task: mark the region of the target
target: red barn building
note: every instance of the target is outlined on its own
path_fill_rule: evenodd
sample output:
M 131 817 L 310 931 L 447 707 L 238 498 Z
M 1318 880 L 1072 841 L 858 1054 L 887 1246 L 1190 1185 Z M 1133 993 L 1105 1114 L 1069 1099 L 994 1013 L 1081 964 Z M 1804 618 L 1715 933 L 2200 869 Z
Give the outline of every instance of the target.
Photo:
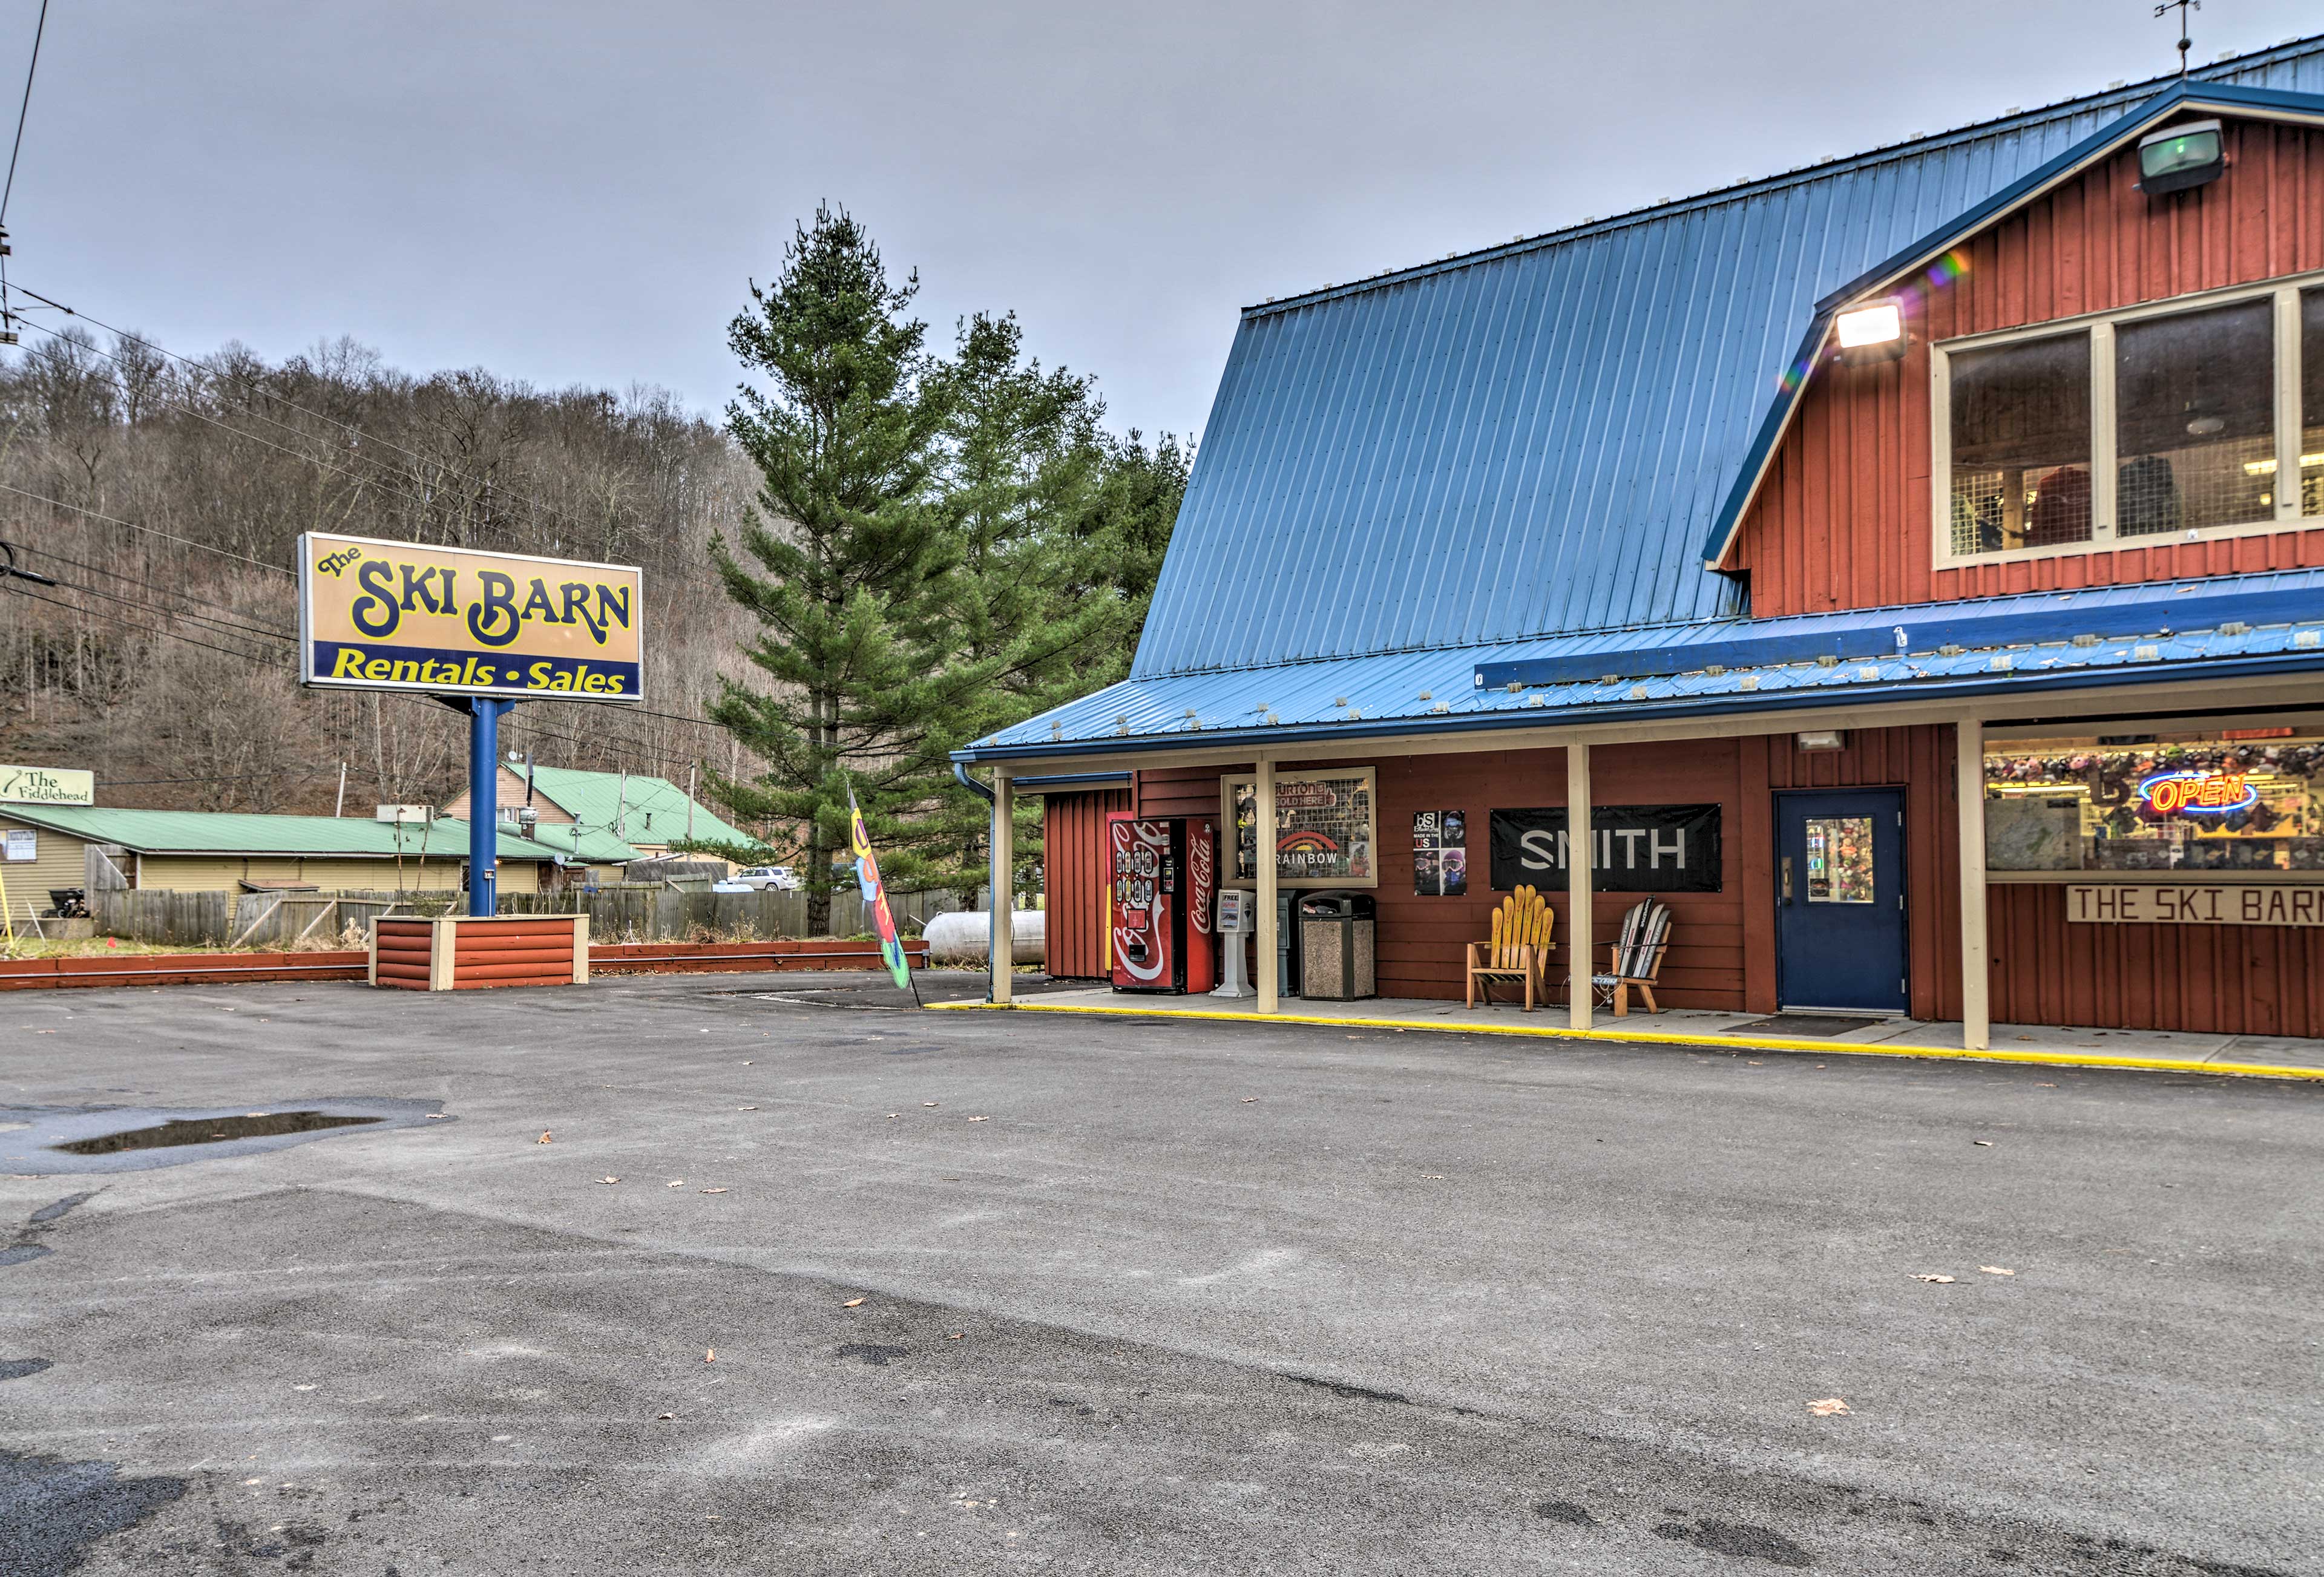
M 2170 81 L 2104 93 L 1777 178 L 1245 310 L 1130 678 L 959 752 L 997 781 L 1052 780 L 1050 844 L 1053 970 L 1100 974 L 1099 872 L 1074 830 L 1112 808 L 1213 818 L 1232 831 L 1223 879 L 1257 898 L 1259 1009 L 1275 1009 L 1278 905 L 1301 888 L 1374 894 L 1381 995 L 1460 997 L 1464 948 L 1517 881 L 1546 887 L 1557 911 L 1555 980 L 1647 892 L 1673 911 L 1663 1002 L 1752 1012 L 1824 1008 L 1958 1021 L 1977 1047 L 1992 1020 L 2324 1037 L 2324 40 L 2306 40 Z M 1586 807 L 1594 857 L 1568 859 L 1563 834 Z

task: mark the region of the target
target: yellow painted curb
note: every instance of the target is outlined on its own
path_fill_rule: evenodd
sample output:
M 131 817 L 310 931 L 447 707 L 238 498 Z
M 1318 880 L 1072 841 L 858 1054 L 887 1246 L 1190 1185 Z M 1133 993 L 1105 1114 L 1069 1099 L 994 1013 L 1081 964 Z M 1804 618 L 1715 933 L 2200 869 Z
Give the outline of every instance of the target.
M 1707 1047 L 2131 1069 L 2324 1081 L 2324 1068 L 2211 1063 L 2182 1058 L 2127 1056 L 2060 1051 L 1983 1050 L 1765 1037 L 1720 1036 L 1716 1039 L 1662 1032 L 1561 1028 L 1489 1021 L 1471 1023 L 1276 1013 L 1269 1015 L 1224 1010 L 1159 1010 L 1126 1006 L 1056 1003 L 1028 1001 L 1001 1004 L 976 1001 L 927 1003 L 930 1010 L 999 1010 L 1089 1015 L 1366 1028 Z

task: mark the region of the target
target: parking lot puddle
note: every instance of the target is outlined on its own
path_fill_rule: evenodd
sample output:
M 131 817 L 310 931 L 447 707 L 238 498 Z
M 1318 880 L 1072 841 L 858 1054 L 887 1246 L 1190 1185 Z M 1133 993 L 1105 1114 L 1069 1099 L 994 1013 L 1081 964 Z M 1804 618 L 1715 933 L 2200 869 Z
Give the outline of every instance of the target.
M 383 1120 L 375 1116 L 332 1114 L 310 1110 L 227 1117 L 171 1120 L 160 1124 L 48 1147 L 64 1153 L 84 1156 L 106 1155 L 255 1138 L 269 1138 L 374 1123 Z

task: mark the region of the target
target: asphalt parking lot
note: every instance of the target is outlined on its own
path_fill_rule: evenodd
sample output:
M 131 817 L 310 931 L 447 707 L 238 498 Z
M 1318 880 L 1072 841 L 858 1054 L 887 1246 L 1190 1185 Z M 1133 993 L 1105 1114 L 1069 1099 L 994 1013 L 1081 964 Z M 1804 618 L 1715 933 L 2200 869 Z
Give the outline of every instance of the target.
M 2128 1573 L 2217 1577 L 2324 1572 L 2322 1089 L 2226 1078 L 910 1009 L 866 979 L 720 976 L 601 982 L 586 989 L 419 996 L 319 984 L 12 993 L 0 1010 L 0 1572 L 1139 1572 Z M 309 1111 L 378 1120 L 84 1157 L 47 1148 L 106 1130 Z

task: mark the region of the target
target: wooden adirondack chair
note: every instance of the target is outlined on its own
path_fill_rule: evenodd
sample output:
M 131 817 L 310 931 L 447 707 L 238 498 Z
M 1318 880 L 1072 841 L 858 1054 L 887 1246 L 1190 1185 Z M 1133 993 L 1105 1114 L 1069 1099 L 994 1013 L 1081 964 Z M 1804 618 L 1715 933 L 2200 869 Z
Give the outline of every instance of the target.
M 1491 915 L 1491 941 L 1467 945 L 1467 1006 L 1475 1008 L 1480 990 L 1489 1006 L 1492 982 L 1522 982 L 1525 1010 L 1532 1011 L 1537 1001 L 1545 997 L 1545 976 L 1554 917 L 1536 888 L 1520 885 Z
M 1660 1012 L 1653 991 L 1669 937 L 1672 917 L 1667 906 L 1648 898 L 1627 913 L 1618 937 L 1609 944 L 1609 971 L 1591 975 L 1590 982 L 1598 1004 L 1611 1006 L 1616 1017 L 1628 1017 L 1629 994 L 1634 989 L 1643 999 L 1649 1014 Z

